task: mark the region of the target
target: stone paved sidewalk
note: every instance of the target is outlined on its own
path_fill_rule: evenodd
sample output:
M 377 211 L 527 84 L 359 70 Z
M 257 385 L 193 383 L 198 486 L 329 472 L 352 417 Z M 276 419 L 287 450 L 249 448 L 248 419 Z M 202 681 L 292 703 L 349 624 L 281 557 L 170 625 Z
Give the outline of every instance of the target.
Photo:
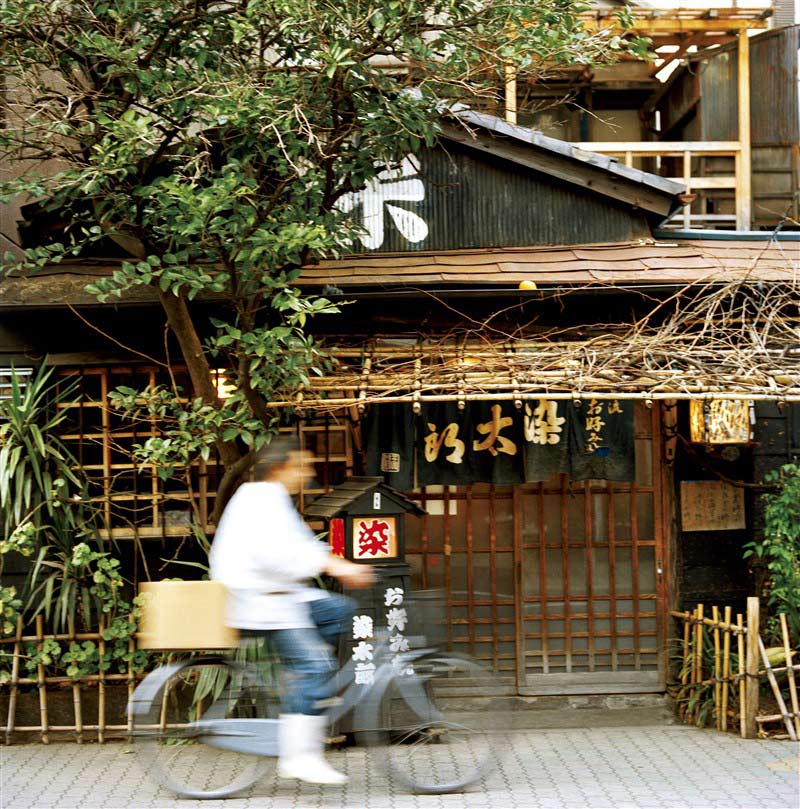
M 363 749 L 355 748 L 329 754 L 333 763 L 351 776 L 346 787 L 316 787 L 281 780 L 269 774 L 241 798 L 201 802 L 178 800 L 148 781 L 126 743 L 101 745 L 65 743 L 0 747 L 0 808 L 5 809 L 159 809 L 166 807 L 309 809 L 319 807 L 365 807 L 369 809 L 473 807 L 512 809 L 647 809 L 659 807 L 682 809 L 793 809 L 800 807 L 800 746 L 794 742 L 746 741 L 733 736 L 693 728 L 660 726 L 516 731 L 503 738 L 503 754 L 497 771 L 467 793 L 441 796 L 406 795 L 384 777 Z

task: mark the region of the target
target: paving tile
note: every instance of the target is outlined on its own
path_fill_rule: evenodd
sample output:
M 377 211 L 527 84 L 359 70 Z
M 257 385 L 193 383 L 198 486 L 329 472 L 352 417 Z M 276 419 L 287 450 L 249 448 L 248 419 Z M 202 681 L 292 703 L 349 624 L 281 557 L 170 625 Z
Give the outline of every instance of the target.
M 518 731 L 504 738 L 503 753 L 494 772 L 467 792 L 444 796 L 409 795 L 379 769 L 380 756 L 356 747 L 331 754 L 331 763 L 349 773 L 350 781 L 344 788 L 326 788 L 280 780 L 271 772 L 241 797 L 222 802 L 180 801 L 148 781 L 127 743 L 22 745 L 3 748 L 0 757 L 0 808 L 8 809 L 132 809 L 298 809 L 472 809 L 714 809 L 783 809 L 797 805 L 800 783 L 797 745 L 761 740 L 751 741 L 681 726 Z M 691 761 L 693 770 L 686 771 L 685 761 Z

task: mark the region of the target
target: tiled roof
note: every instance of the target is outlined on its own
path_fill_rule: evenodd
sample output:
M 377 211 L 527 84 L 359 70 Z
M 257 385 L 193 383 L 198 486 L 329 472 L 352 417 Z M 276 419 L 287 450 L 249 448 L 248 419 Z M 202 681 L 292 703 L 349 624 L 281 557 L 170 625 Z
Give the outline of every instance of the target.
M 800 242 L 777 242 L 696 240 L 682 243 L 663 242 L 563 247 L 497 248 L 391 255 L 362 255 L 327 261 L 304 268 L 299 283 L 306 286 L 331 284 L 341 288 L 417 286 L 517 287 L 522 281 L 532 281 L 538 285 L 574 285 L 681 284 L 695 282 L 727 282 L 740 279 L 793 282 L 800 272 Z
M 345 291 L 360 289 L 386 289 L 422 287 L 446 288 L 516 289 L 522 281 L 532 281 L 539 289 L 551 286 L 626 286 L 726 282 L 737 280 L 796 282 L 800 279 L 800 241 L 772 242 L 694 239 L 689 241 L 573 246 L 494 248 L 378 255 L 366 254 L 326 261 L 304 267 L 298 283 L 309 288 L 333 285 Z M 95 277 L 107 276 L 118 266 L 107 262 L 83 262 L 72 265 L 56 265 L 30 278 L 10 277 L 0 281 L 0 308 L 97 305 L 97 300 L 83 289 Z M 122 303 L 148 303 L 158 299 L 150 287 L 139 287 L 125 294 Z

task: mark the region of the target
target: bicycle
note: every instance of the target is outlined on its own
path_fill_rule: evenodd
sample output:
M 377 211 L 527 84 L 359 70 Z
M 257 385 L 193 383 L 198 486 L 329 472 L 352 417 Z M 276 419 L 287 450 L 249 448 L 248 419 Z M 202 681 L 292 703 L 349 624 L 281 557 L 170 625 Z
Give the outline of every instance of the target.
M 332 724 L 352 711 L 352 725 L 356 739 L 379 753 L 372 757 L 404 788 L 417 793 L 436 794 L 460 791 L 482 779 L 494 765 L 496 748 L 491 739 L 500 722 L 500 714 L 490 709 L 472 710 L 468 697 L 497 693 L 493 673 L 469 657 L 439 650 L 426 644 L 423 637 L 409 637 L 409 651 L 393 652 L 388 634 L 379 640 L 373 656 L 376 667 L 371 682 L 356 682 L 355 661 L 351 659 L 333 675 L 335 698 L 327 714 Z M 134 727 L 135 749 L 150 776 L 183 798 L 218 799 L 232 796 L 254 785 L 277 760 L 280 683 L 273 664 L 267 677 L 255 663 L 222 655 L 209 655 L 167 664 L 151 672 L 136 689 L 128 706 Z

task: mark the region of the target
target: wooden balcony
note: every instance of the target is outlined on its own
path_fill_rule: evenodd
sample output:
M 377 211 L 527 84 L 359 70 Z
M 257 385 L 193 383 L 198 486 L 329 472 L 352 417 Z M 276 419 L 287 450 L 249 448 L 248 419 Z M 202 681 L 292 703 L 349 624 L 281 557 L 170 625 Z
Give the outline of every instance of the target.
M 662 141 L 658 142 L 579 142 L 572 144 L 579 148 L 615 157 L 629 167 L 636 167 L 672 179 L 685 185 L 692 200 L 670 221 L 669 226 L 684 229 L 711 228 L 722 229 L 749 230 L 751 226 L 751 193 L 749 172 L 743 171 L 742 148 L 740 141 Z M 722 212 L 708 212 L 704 211 L 709 196 L 706 192 L 721 192 L 733 202 L 733 210 Z

